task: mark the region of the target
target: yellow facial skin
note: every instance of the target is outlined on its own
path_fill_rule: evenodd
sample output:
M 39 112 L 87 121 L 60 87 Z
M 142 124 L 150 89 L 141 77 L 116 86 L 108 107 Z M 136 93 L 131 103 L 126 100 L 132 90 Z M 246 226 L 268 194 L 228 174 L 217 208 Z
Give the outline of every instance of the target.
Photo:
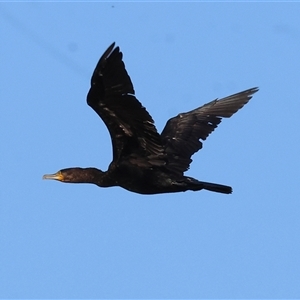
M 52 174 L 45 174 L 43 177 L 43 179 L 51 179 L 53 180 L 64 181 L 64 177 L 61 172 L 61 171 L 56 172 L 58 173 Z

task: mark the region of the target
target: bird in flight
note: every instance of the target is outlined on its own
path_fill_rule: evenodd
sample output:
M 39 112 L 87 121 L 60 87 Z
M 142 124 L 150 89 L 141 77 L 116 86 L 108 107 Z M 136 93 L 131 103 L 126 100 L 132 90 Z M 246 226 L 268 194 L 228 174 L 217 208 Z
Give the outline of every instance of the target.
M 122 59 L 123 55 L 119 48 L 113 43 L 102 55 L 93 73 L 91 80 L 91 86 L 87 96 L 87 103 L 100 117 L 107 127 L 112 141 L 113 159 L 106 172 L 92 167 L 86 168 L 78 167 L 63 169 L 54 174 L 42 176 L 46 179 L 53 179 L 68 183 L 91 183 L 103 187 L 119 186 L 129 191 L 144 194 L 153 194 L 179 192 L 190 190 L 197 191 L 202 189 L 226 194 L 233 193 L 230 186 L 200 181 L 184 175 L 192 161 L 191 156 L 202 148 L 202 143 L 219 124 L 223 118 L 229 118 L 246 104 L 258 90 L 258 88 L 252 88 L 224 98 L 214 100 L 200 107 L 185 113 L 181 113 L 167 121 L 163 131 L 159 134 L 149 113 L 136 98 L 133 86 Z

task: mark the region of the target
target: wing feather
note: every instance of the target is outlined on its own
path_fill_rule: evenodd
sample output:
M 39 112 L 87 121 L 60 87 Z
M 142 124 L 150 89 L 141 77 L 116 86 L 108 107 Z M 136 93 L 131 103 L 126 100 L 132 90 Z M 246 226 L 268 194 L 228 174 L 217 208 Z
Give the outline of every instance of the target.
M 188 170 L 189 166 L 192 161 L 191 156 L 196 152 L 201 149 L 203 145 L 202 143 L 209 135 L 216 128 L 223 118 L 229 118 L 246 104 L 251 99 L 253 94 L 258 91 L 258 88 L 252 88 L 219 100 L 217 99 L 189 112 L 180 114 L 167 122 L 161 134 L 163 144 L 164 144 L 167 155 L 168 155 L 169 167 L 176 172 L 182 173 Z
M 130 78 L 126 70 L 119 47 L 115 47 L 115 42 L 103 53 L 93 73 L 91 80 L 91 87 L 87 96 L 87 102 L 103 120 L 109 131 L 112 140 L 113 152 L 113 159 L 118 160 L 121 156 L 126 156 L 131 154 L 142 157 L 161 155 L 163 152 L 160 136 L 155 127 L 153 119 L 140 102 L 136 99 L 134 89 Z

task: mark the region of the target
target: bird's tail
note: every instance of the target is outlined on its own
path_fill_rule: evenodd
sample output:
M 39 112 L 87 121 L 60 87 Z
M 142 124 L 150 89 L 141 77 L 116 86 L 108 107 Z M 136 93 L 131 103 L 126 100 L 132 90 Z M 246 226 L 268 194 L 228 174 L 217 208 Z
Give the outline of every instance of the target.
M 219 192 L 217 193 L 231 194 L 232 192 L 232 188 L 229 186 L 218 184 L 213 183 L 201 182 L 203 185 L 203 189 L 205 189 L 210 191 Z
M 199 181 L 195 179 L 190 177 L 186 177 L 186 182 L 188 189 L 195 191 L 203 189 L 215 192 L 227 194 L 231 194 L 232 192 L 232 188 L 229 186 L 218 184 L 206 182 Z

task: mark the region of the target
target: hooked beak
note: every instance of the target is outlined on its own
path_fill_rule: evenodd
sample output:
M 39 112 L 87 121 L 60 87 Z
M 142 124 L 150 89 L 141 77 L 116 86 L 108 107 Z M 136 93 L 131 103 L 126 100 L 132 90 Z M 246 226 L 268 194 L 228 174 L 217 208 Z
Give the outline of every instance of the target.
M 64 177 L 60 171 L 54 174 L 46 174 L 41 178 L 46 179 L 50 179 L 54 180 L 63 181 L 64 179 Z

